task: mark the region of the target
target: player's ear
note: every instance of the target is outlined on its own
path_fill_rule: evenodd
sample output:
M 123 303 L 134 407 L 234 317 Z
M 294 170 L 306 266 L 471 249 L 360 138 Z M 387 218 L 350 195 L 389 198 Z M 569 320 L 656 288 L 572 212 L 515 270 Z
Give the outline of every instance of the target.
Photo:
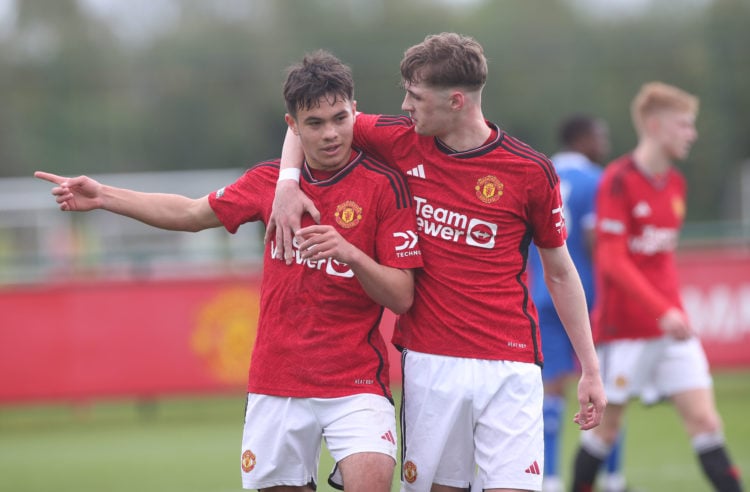
M 289 128 L 295 135 L 299 136 L 299 132 L 296 121 L 290 114 L 286 113 L 284 118 Z
M 452 91 L 449 96 L 449 104 L 452 110 L 456 110 L 457 111 L 461 110 L 464 106 L 465 102 L 465 96 L 463 92 L 459 91 Z
M 356 100 L 352 100 L 351 107 L 354 120 L 356 121 L 356 117 L 358 113 L 357 110 L 357 104 Z

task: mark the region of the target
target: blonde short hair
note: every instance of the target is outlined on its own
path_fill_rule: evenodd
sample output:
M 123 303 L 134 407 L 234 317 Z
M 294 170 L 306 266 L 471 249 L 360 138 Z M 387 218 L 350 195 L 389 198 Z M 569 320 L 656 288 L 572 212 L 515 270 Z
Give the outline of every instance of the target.
M 689 112 L 696 116 L 699 108 L 699 99 L 695 96 L 681 89 L 671 85 L 656 81 L 644 84 L 631 103 L 631 116 L 636 130 L 640 133 L 643 129 L 645 119 L 654 114 L 666 110 L 673 110 Z

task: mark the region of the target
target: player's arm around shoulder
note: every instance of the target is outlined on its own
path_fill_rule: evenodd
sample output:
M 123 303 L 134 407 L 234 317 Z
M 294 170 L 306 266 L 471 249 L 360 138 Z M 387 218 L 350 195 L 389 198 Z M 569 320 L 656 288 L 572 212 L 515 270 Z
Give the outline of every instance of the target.
M 310 198 L 303 193 L 299 186 L 299 177 L 304 155 L 302 145 L 291 129 L 287 129 L 281 155 L 279 176 L 272 206 L 272 211 L 266 225 L 265 242 L 275 239 L 279 249 L 279 259 L 283 259 L 290 266 L 294 255 L 293 240 L 295 232 L 299 230 L 301 226 L 302 217 L 306 211 L 312 216 L 316 223 L 320 223 L 320 214 Z

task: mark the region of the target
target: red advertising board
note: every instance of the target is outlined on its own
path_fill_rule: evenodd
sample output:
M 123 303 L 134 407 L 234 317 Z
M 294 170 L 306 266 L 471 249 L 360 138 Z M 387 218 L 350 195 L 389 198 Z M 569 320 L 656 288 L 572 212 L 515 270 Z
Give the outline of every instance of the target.
M 120 396 L 149 397 L 172 393 L 216 392 L 229 389 L 240 390 L 245 384 L 258 313 L 259 276 L 236 278 L 81 283 L 3 288 L 0 292 L 0 402 L 4 402 Z M 750 252 L 741 249 L 680 252 L 679 263 L 685 306 L 702 340 L 713 369 L 750 367 Z M 391 380 L 395 385 L 401 381 L 399 353 L 391 348 Z M 390 339 L 394 317 L 388 312 L 382 326 L 385 338 Z
M 682 251 L 678 257 L 678 267 L 682 289 L 683 301 L 693 326 L 701 339 L 710 362 L 713 368 L 750 368 L 750 250 L 743 248 L 725 249 Z
M 0 332 L 0 402 L 62 398 L 73 399 L 101 396 L 127 396 L 146 397 L 167 393 L 190 393 L 240 388 L 245 384 L 258 312 L 259 278 L 201 280 L 111 282 L 13 288 L 0 291 L 0 311 L 3 317 Z

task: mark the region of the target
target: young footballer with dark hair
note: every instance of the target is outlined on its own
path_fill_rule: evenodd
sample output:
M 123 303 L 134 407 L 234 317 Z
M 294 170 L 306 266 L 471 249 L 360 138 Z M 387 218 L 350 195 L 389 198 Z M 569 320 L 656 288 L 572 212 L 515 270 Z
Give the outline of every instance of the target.
M 315 491 L 321 443 L 323 437 L 337 464 L 336 474 L 347 492 L 390 492 L 397 455 L 395 411 L 389 385 L 386 345 L 378 330 L 384 306 L 399 314 L 409 309 L 413 299 L 413 270 L 422 265 L 410 193 L 403 175 L 352 146 L 354 118 L 353 83 L 350 68 L 328 53 L 316 52 L 290 68 L 284 87 L 288 127 L 304 151 L 300 184 L 320 212 L 319 225 L 306 217 L 293 246 L 293 266 L 271 260 L 278 246 L 271 241 L 265 248 L 258 331 L 249 372 L 248 397 L 240 463 L 244 488 L 277 491 Z M 71 179 L 37 171 L 36 176 L 58 185 L 51 191 L 64 211 L 108 210 L 163 229 L 193 231 L 222 226 L 234 233 L 244 222 L 268 221 L 279 171 L 279 161 L 260 162 L 233 183 L 197 200 L 178 195 L 144 193 L 106 186 L 84 176 Z

